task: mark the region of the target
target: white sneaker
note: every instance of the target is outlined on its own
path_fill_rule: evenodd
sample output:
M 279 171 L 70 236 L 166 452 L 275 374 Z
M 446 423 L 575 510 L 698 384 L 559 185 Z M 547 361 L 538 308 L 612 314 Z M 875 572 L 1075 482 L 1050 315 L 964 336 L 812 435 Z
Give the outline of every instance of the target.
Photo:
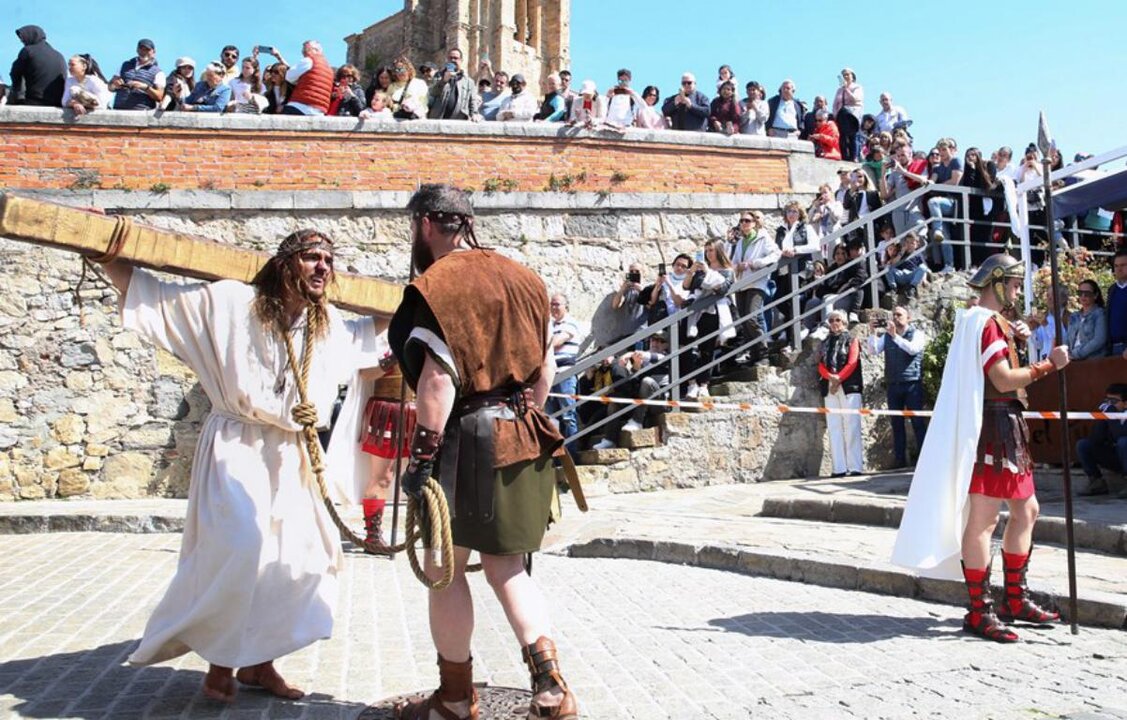
M 709 398 L 711 397 L 709 392 L 707 386 L 698 386 L 698 391 L 697 395 L 698 399 L 701 398 Z
M 644 429 L 643 428 L 642 424 L 632 419 L 623 425 L 622 428 L 623 431 L 628 431 L 632 432 Z
M 688 328 L 686 334 L 687 338 L 692 339 L 696 338 L 699 334 L 699 330 L 697 326 L 693 325 Z
M 597 443 L 591 446 L 591 450 L 602 450 L 615 449 L 617 445 L 608 438 L 604 438 Z
M 953 266 L 947 265 L 949 266 L 944 266 L 942 270 L 941 269 L 941 274 L 948 275 L 952 274 L 956 271 Z
M 740 354 L 735 358 L 735 362 L 740 365 L 747 364 L 750 360 L 750 354 L 746 352 Z
M 819 341 L 824 341 L 828 337 L 829 331 L 828 327 L 823 325 L 818 327 L 811 335 L 814 338 Z
M 800 332 L 800 343 L 806 339 L 810 333 L 810 329 L 803 327 Z
M 697 384 L 692 384 L 687 391 L 685 396 L 687 399 L 694 400 L 698 397 L 700 389 Z

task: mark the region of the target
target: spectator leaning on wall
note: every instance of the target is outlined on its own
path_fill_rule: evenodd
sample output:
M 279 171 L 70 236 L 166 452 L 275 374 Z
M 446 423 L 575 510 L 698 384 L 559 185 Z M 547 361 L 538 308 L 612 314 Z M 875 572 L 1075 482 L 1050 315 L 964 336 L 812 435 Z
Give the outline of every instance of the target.
M 109 90 L 115 92 L 114 109 L 121 110 L 154 110 L 163 99 L 166 82 L 166 76 L 157 63 L 155 45 L 151 39 L 143 38 L 137 42 L 136 57 L 122 64 L 119 74 L 110 79 L 108 86 Z
M 11 67 L 11 104 L 57 107 L 61 106 L 67 69 L 67 64 L 63 56 L 48 43 L 43 29 L 35 25 L 27 25 L 16 30 L 16 34 L 23 45 Z
M 891 319 L 875 318 L 871 321 L 872 331 L 866 344 L 866 351 L 871 355 L 884 354 L 885 374 L 888 408 L 892 410 L 922 410 L 924 398 L 922 379 L 922 357 L 928 340 L 923 332 L 910 323 L 910 312 L 906 307 L 898 306 L 893 309 Z M 892 430 L 895 468 L 908 467 L 905 417 L 893 415 L 890 419 Z M 926 418 L 912 417 L 912 425 L 916 442 L 917 454 L 923 443 L 927 426 Z
M 708 96 L 696 89 L 695 75 L 686 72 L 682 75 L 680 92 L 668 97 L 662 107 L 662 114 L 670 119 L 672 130 L 707 131 L 710 112 L 710 102 Z

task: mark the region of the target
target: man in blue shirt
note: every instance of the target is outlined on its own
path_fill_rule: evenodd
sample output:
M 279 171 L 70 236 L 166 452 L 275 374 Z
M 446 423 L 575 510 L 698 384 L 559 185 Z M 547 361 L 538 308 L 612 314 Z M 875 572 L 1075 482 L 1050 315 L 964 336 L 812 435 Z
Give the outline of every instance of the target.
M 163 99 L 166 82 L 166 76 L 157 63 L 155 45 L 151 39 L 143 38 L 137 44 L 137 56 L 123 64 L 118 75 L 113 77 L 108 84 L 109 90 L 115 92 L 114 109 L 121 110 L 154 110 Z
M 1101 471 L 1101 466 L 1121 474 L 1127 471 L 1127 421 L 1119 420 L 1103 420 L 1096 422 L 1090 434 L 1077 442 L 1077 456 L 1088 478 L 1088 486 L 1077 494 L 1084 496 L 1091 496 L 1109 494 L 1109 489 Z M 1117 413 L 1127 412 L 1127 384 L 1117 383 L 1107 387 L 1104 400 L 1099 407 L 1100 412 Z M 1127 498 L 1127 487 L 1118 493 L 1118 498 Z

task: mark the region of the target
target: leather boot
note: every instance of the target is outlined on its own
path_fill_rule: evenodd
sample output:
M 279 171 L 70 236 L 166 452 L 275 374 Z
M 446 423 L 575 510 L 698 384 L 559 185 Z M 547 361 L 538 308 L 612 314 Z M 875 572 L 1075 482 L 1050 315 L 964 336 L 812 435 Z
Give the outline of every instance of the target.
M 367 506 L 369 501 L 365 500 L 364 514 L 365 540 L 364 552 L 373 555 L 384 554 L 388 552 L 386 543 L 383 538 L 382 529 L 383 508 L 376 510 Z
M 1019 641 L 1019 636 L 1000 621 L 993 608 L 993 598 L 990 591 L 989 582 L 991 571 L 989 564 L 985 569 L 967 568 L 963 562 L 963 573 L 970 601 L 969 611 L 964 618 L 963 631 L 1000 643 L 1013 643 Z
M 1048 624 L 1060 620 L 1060 613 L 1055 610 L 1050 611 L 1042 608 L 1030 599 L 1026 579 L 1032 547 L 1027 554 L 1015 554 L 1002 552 L 1004 572 L 1005 597 L 998 611 L 998 617 L 1006 622 L 1020 621 L 1036 624 Z
M 579 720 L 577 701 L 560 674 L 556 647 L 550 638 L 541 636 L 532 644 L 522 648 L 522 656 L 528 667 L 532 680 L 533 695 L 558 688 L 564 693 L 558 706 L 542 706 L 534 699 L 530 704 L 528 718 L 533 719 L 548 718 L 552 720 Z
M 400 720 L 429 720 L 431 710 L 446 720 L 479 720 L 478 696 L 473 685 L 472 656 L 465 662 L 451 662 L 438 655 L 438 661 L 440 680 L 439 688 L 427 698 L 420 698 L 395 706 L 395 717 Z M 457 715 L 443 704 L 469 701 L 469 714 L 462 716 Z

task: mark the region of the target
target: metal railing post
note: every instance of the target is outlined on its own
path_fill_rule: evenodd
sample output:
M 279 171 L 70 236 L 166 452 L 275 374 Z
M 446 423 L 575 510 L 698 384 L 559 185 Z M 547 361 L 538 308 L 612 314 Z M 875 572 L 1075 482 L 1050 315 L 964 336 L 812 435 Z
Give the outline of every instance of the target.
M 676 402 L 680 400 L 680 349 L 679 322 L 675 322 L 669 326 L 670 338 L 670 345 L 671 361 L 670 374 L 672 387 L 671 388 L 671 399 Z
M 1078 226 L 1078 216 L 1073 216 L 1070 218 L 1071 222 L 1071 228 L 1072 246 L 1074 250 L 1078 249 L 1080 246 L 1080 236 Z
M 963 223 L 963 266 L 965 270 L 971 268 L 971 240 L 972 228 L 969 213 L 969 194 L 964 191 L 960 193 L 961 212 Z
M 868 252 L 869 292 L 871 307 L 875 309 L 879 308 L 879 298 L 878 285 L 880 281 L 877 277 L 878 271 L 878 264 L 875 250 L 878 244 L 874 231 L 874 222 L 870 219 L 865 226 L 866 235 L 868 242 Z
M 801 313 L 800 292 L 802 279 L 800 275 L 792 271 L 792 293 L 790 297 L 790 331 L 792 339 L 792 348 L 796 351 L 801 350 L 801 330 L 802 326 L 798 319 Z

